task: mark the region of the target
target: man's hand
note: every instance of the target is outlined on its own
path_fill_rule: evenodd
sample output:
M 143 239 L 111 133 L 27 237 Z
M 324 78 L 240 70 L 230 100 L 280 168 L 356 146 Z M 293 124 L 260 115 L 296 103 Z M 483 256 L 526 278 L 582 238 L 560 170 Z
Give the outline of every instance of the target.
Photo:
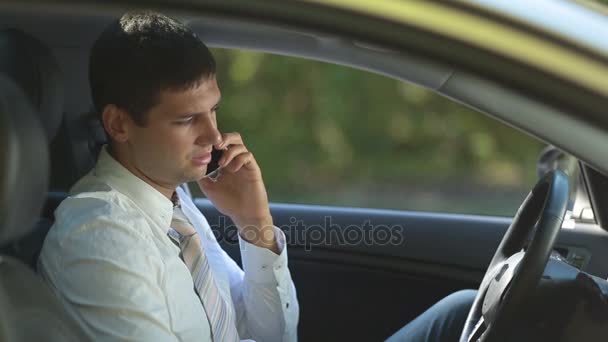
M 222 134 L 223 142 L 215 146 L 216 149 L 226 149 L 220 159 L 219 164 L 222 174 L 216 183 L 206 178 L 199 179 L 198 184 L 202 191 L 220 212 L 230 217 L 237 226 L 242 238 L 260 247 L 267 248 L 278 254 L 279 252 L 274 233 L 273 222 L 269 209 L 267 193 L 263 181 L 261 171 L 252 153 L 247 150 L 240 135 L 236 133 Z

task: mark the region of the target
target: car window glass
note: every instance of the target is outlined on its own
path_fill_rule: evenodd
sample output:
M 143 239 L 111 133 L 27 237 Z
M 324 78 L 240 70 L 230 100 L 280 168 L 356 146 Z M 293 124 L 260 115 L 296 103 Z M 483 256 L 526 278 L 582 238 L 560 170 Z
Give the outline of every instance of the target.
M 512 216 L 537 179 L 536 163 L 540 152 L 546 145 L 518 130 L 421 87 L 367 72 L 321 62 L 254 52 L 214 49 L 218 67 L 218 80 L 223 97 L 217 120 L 222 131 L 239 131 L 261 166 L 271 202 L 293 203 L 507 216 Z M 198 186 L 191 186 L 194 196 L 201 196 Z

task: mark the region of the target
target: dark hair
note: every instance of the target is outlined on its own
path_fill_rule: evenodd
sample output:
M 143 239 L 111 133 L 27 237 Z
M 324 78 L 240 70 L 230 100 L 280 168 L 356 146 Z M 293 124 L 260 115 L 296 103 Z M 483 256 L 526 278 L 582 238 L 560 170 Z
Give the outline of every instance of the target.
M 89 77 L 92 96 L 96 112 L 100 117 L 106 105 L 113 104 L 127 111 L 136 123 L 142 126 L 146 124 L 146 112 L 158 103 L 160 91 L 170 89 L 188 89 L 196 86 L 202 81 L 215 75 L 216 69 L 215 61 L 210 51 L 200 39 L 185 25 L 162 14 L 148 11 L 126 13 L 107 27 L 95 42 L 91 51 L 89 69 Z

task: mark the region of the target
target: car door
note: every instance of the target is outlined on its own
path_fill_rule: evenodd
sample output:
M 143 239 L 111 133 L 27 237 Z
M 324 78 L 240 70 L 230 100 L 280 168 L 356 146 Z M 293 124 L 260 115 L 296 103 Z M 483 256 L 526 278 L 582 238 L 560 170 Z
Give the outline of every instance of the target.
M 510 222 L 510 218 L 454 214 L 273 203 L 271 208 L 275 224 L 286 233 L 288 244 L 289 266 L 297 291 L 301 309 L 299 331 L 300 341 L 381 340 L 387 337 L 441 298 L 459 289 L 477 288 L 492 256 Z M 606 268 L 597 261 L 603 259 L 608 241 L 605 232 L 594 224 L 576 222 L 576 228 L 565 230 L 560 234 L 557 245 L 560 252 L 571 260 L 582 257 L 585 271 L 605 276 Z M 198 198 L 195 202 L 217 232 L 231 232 L 221 243 L 231 256 L 240 262 L 239 248 L 234 239 L 235 227 L 204 198 Z

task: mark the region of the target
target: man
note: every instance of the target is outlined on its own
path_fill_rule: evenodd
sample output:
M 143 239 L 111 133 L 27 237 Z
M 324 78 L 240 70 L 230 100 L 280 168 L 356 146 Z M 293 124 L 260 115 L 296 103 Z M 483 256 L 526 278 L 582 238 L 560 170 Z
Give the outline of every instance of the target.
M 39 261 L 40 272 L 91 337 L 95 341 L 237 341 L 243 339 L 262 341 L 295 341 L 299 308 L 289 270 L 283 232 L 274 226 L 260 169 L 238 133 L 221 134 L 218 130 L 216 118 L 221 96 L 215 77 L 215 62 L 207 47 L 187 27 L 163 15 L 150 12 L 126 13 L 111 24 L 96 41 L 91 51 L 89 73 L 93 101 L 110 142 L 102 148 L 95 168 L 72 187 L 69 197 L 55 211 L 56 221 L 46 238 Z M 238 227 L 243 270 L 221 249 L 205 219 L 179 185 L 194 180 L 221 213 L 229 216 Z M 224 150 L 220 163 L 222 174 L 217 182 L 204 177 L 213 147 Z

